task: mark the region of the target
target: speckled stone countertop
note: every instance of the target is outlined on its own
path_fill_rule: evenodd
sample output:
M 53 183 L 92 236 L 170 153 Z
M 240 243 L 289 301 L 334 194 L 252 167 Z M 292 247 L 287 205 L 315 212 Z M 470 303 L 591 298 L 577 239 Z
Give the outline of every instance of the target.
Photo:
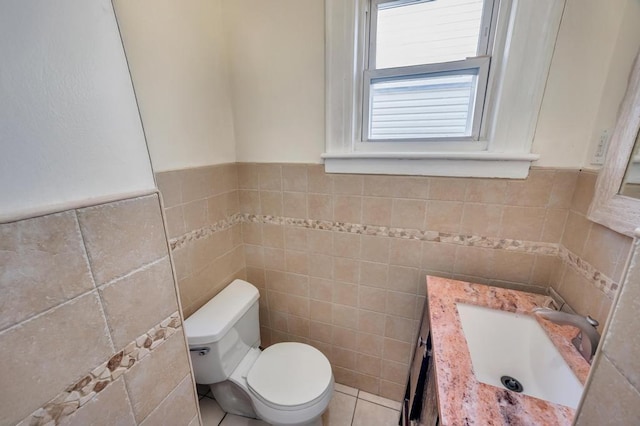
M 575 412 L 571 408 L 478 382 L 473 372 L 472 364 L 456 306 L 457 301 L 517 313 L 530 314 L 535 307 L 542 306 L 546 296 L 430 276 L 427 279 L 427 288 L 440 414 L 440 424 L 449 426 L 470 425 L 571 425 Z M 585 383 L 590 367 L 569 341 L 576 335 L 576 329 L 569 326 L 559 326 L 536 316 L 539 322 L 581 382 Z

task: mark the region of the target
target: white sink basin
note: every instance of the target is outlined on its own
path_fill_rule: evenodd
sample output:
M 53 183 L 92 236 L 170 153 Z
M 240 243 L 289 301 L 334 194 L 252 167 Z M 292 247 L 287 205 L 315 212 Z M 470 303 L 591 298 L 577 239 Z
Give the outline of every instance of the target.
M 516 379 L 522 386 L 523 394 L 576 409 L 582 393 L 583 387 L 543 329 L 533 317 L 468 304 L 456 303 L 477 380 L 483 383 L 505 389 L 501 381 L 502 376 L 509 376 Z

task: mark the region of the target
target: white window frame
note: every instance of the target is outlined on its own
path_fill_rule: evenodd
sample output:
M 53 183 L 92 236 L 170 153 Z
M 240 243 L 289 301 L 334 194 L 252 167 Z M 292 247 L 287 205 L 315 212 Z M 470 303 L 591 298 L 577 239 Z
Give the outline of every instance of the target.
M 367 8 L 370 0 L 326 0 L 326 151 L 322 156 L 325 162 L 325 170 L 330 173 L 361 173 L 513 178 L 526 178 L 531 163 L 540 157 L 530 152 L 542 98 L 565 0 L 501 0 L 499 7 L 493 7 L 497 22 L 495 36 L 488 41 L 488 52 L 492 50 L 491 73 L 488 83 L 479 141 L 391 142 L 386 146 L 381 142 L 363 142 L 361 122 L 365 71 L 367 63 Z
M 363 79 L 363 96 L 361 102 L 362 114 L 360 132 L 360 136 L 355 142 L 355 149 L 366 151 L 378 150 L 383 151 L 394 151 L 398 149 L 397 142 L 411 142 L 414 146 L 408 146 L 403 149 L 431 150 L 428 144 L 437 141 L 478 141 L 480 137 L 480 131 L 486 90 L 488 82 L 490 59 L 489 52 L 495 31 L 493 23 L 497 18 L 497 9 L 496 5 L 501 0 L 488 0 L 484 2 L 476 56 L 456 61 L 390 68 L 376 69 L 376 44 L 378 13 L 381 4 L 393 3 L 397 6 L 414 4 L 425 0 L 370 0 L 370 3 L 365 2 L 367 24 L 364 50 L 366 55 Z M 473 113 L 469 115 L 473 119 L 471 135 L 467 137 L 417 138 L 403 139 L 396 138 L 386 139 L 369 139 L 370 97 L 371 81 L 388 77 L 404 78 L 410 76 L 429 75 L 434 77 L 448 73 L 455 75 L 455 71 L 466 71 L 472 69 L 477 70 L 477 91 L 474 96 L 473 105 Z M 470 144 L 470 149 L 476 149 L 477 144 Z M 415 146 L 421 141 L 427 141 L 426 144 Z M 373 147 L 370 142 L 376 143 Z

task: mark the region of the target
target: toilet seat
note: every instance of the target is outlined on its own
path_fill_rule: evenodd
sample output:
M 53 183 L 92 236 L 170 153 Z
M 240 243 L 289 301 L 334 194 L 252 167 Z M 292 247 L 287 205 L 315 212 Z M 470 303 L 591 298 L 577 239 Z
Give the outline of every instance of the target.
M 302 343 L 287 342 L 272 345 L 263 351 L 251 367 L 246 377 L 248 387 L 253 396 L 265 405 L 275 410 L 283 410 L 287 411 L 300 410 L 310 407 L 325 399 L 327 393 L 331 393 L 333 388 L 333 378 L 330 364 L 326 357 L 316 348 Z

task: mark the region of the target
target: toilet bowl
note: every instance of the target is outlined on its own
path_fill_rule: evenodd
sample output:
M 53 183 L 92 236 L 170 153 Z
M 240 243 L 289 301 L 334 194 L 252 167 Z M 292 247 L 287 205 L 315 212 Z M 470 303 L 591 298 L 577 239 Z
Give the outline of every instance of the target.
M 236 280 L 185 321 L 185 332 L 188 339 L 196 383 L 210 385 L 215 398 L 223 410 L 230 413 L 261 419 L 270 424 L 296 426 L 321 424 L 320 417 L 327 407 L 333 394 L 334 380 L 329 361 L 320 351 L 307 344 L 292 342 L 274 344 L 262 351 L 259 347 L 258 292 L 254 286 L 242 280 Z

